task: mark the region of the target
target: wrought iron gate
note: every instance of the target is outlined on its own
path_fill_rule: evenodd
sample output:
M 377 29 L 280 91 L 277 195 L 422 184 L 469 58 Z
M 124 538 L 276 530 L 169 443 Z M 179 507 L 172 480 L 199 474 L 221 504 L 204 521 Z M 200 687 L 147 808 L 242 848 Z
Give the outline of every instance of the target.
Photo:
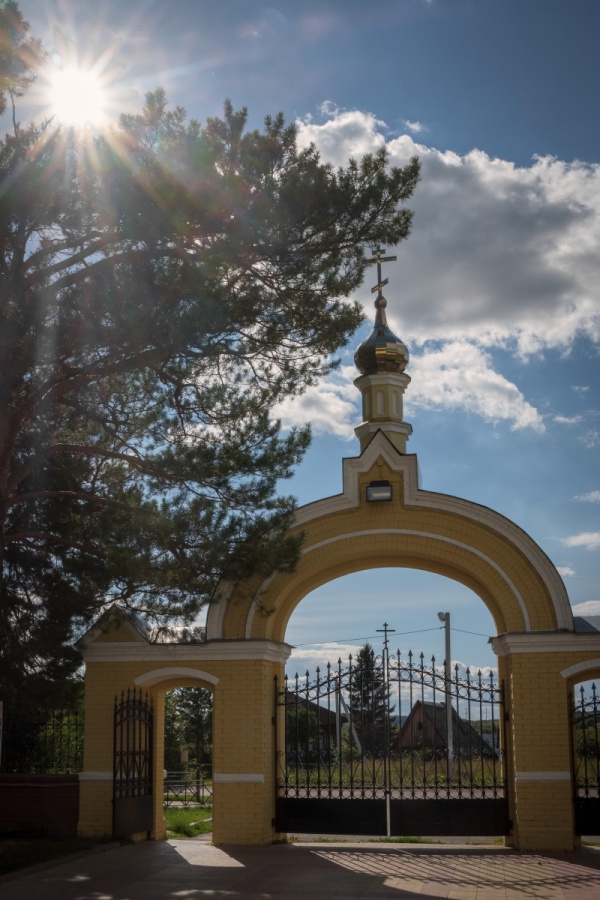
M 283 687 L 276 682 L 276 828 L 282 832 L 383 835 L 504 835 L 509 829 L 503 767 L 505 719 L 502 687 L 494 682 L 493 676 L 467 670 L 465 678 L 459 678 L 458 666 L 449 679 L 433 660 L 427 668 L 422 657 L 392 655 L 364 656 L 364 647 L 354 663 L 351 656 L 347 666 L 328 664 L 324 677 L 317 668 L 316 678 L 286 679 Z
M 115 696 L 114 718 L 113 822 L 113 837 L 121 837 L 152 829 L 152 759 L 153 711 L 147 695 L 143 698 L 141 688 L 138 695 L 135 688 L 122 693 L 120 700 Z
M 600 819 L 600 698 L 597 693 L 596 685 L 592 684 L 587 693 L 583 684 L 571 699 L 573 730 L 573 749 L 575 802 L 575 834 L 580 835 L 598 835 Z

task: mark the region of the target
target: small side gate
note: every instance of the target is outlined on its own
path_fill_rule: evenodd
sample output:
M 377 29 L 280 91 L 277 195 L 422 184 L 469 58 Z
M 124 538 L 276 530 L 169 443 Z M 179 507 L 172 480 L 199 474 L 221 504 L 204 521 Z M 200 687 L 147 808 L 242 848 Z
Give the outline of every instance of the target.
M 574 779 L 575 831 L 576 835 L 595 835 L 599 833 L 600 813 L 600 697 L 597 693 L 596 685 L 592 684 L 587 691 L 582 684 L 572 699 L 573 745 Z
M 150 831 L 152 827 L 152 758 L 153 712 L 150 701 L 135 689 L 122 692 L 120 700 L 115 696 L 114 715 L 114 761 L 113 784 L 113 836 L 117 838 L 140 832 Z
M 509 827 L 503 769 L 505 718 L 502 687 L 494 682 L 492 674 L 470 673 L 459 679 L 458 666 L 450 677 L 432 661 L 430 668 L 424 665 L 423 654 L 402 659 L 400 653 L 376 657 L 371 648 L 363 648 L 347 666 L 328 664 L 324 678 L 318 668 L 316 678 L 286 679 L 284 687 L 276 683 L 276 827 L 280 832 L 385 835 L 507 835 Z

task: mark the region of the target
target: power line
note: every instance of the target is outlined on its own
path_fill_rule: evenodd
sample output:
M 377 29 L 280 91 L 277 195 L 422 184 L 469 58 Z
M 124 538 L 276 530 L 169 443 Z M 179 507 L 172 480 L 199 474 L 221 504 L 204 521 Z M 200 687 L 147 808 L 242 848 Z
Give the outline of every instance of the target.
M 312 646 L 325 643 L 332 644 L 351 643 L 355 641 L 359 641 L 373 639 L 378 639 L 379 635 L 372 635 L 370 636 L 363 636 L 354 638 L 333 640 L 314 642 L 310 642 L 294 645 L 295 647 Z M 443 626 L 441 627 L 437 627 L 404 632 L 397 632 L 396 636 L 401 636 L 428 632 L 442 630 Z
M 313 646 L 326 643 L 329 644 L 335 644 L 352 643 L 358 641 L 371 640 L 377 640 L 380 636 L 376 634 L 352 638 L 302 643 L 293 645 L 296 647 Z M 413 634 L 419 634 L 434 631 L 443 630 L 443 626 L 436 626 L 436 627 L 403 632 L 396 632 L 397 637 Z M 451 631 L 489 638 L 490 634 L 469 631 L 452 627 Z
M 489 638 L 491 636 L 488 634 L 481 633 L 469 631 L 455 628 L 451 628 L 451 631 L 455 631 L 468 634 Z

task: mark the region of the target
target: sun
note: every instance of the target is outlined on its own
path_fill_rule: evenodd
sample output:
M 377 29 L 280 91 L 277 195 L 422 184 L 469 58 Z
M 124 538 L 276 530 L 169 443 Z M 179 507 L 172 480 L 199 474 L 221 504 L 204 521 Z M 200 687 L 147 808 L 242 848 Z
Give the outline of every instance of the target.
M 59 123 L 74 127 L 88 124 L 98 126 L 104 122 L 106 114 L 108 98 L 106 90 L 101 79 L 91 70 L 86 70 L 75 67 L 55 71 L 51 78 L 49 88 L 49 103 L 51 115 L 55 117 Z

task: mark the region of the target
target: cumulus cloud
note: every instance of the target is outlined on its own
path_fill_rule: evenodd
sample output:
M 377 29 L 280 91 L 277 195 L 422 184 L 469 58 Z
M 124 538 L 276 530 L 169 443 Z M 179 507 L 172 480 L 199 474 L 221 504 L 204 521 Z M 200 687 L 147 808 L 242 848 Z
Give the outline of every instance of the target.
M 385 145 L 385 138 L 382 132 L 386 127 L 384 122 L 368 114 L 338 109 L 331 101 L 325 101 L 318 109 L 323 115 L 332 117 L 322 124 L 311 121 L 298 121 L 298 147 L 305 147 L 312 143 L 316 144 L 323 158 L 336 165 L 345 165 L 350 156 L 359 158 L 365 154 L 375 152 Z
M 561 539 L 563 544 L 568 547 L 583 547 L 590 550 L 600 547 L 600 532 L 584 532 Z
M 541 433 L 545 430 L 543 419 L 536 409 L 529 404 L 516 386 L 494 370 L 488 352 L 471 343 L 456 341 L 411 357 L 411 375 L 413 379 L 406 397 L 405 411 L 408 418 L 418 409 L 461 409 L 479 416 L 491 423 L 505 422 L 512 430 L 531 428 Z M 275 413 L 286 429 L 310 421 L 315 433 L 330 433 L 347 440 L 354 439 L 354 428 L 360 421 L 360 395 L 352 383 L 357 374 L 353 366 L 345 366 L 329 379 L 309 389 L 299 397 L 288 398 L 275 408 Z
M 463 156 L 417 143 L 407 134 L 386 140 L 386 125 L 368 112 L 330 110 L 332 117 L 322 124 L 299 123 L 300 145 L 315 142 L 325 159 L 338 165 L 387 144 L 392 164 L 403 165 L 415 154 L 421 158 L 422 179 L 410 204 L 416 213 L 412 238 L 398 248 L 399 267 L 389 291 L 390 306 L 411 341 L 468 337 L 494 347 L 511 341 L 524 356 L 551 347 L 567 349 L 577 334 L 585 333 L 595 340 L 600 339 L 600 308 L 596 286 L 600 277 L 600 260 L 596 251 L 600 237 L 600 166 L 536 157 L 529 166 L 518 166 L 475 149 Z
M 573 385 L 572 388 L 573 391 L 579 394 L 584 394 L 590 390 L 590 389 L 589 385 Z
M 352 440 L 354 436 L 354 427 L 359 423 L 359 395 L 352 382 L 358 374 L 353 367 L 347 366 L 336 372 L 328 379 L 308 389 L 304 394 L 294 397 L 288 397 L 274 408 L 273 416 L 280 419 L 284 428 L 288 428 L 310 422 L 314 433 L 326 433 L 333 434 L 345 440 Z
M 411 373 L 414 377 L 407 400 L 407 411 L 412 405 L 424 408 L 461 408 L 479 415 L 490 422 L 507 421 L 513 430 L 530 427 L 540 432 L 544 431 L 544 423 L 538 411 L 528 403 L 516 386 L 494 370 L 488 353 L 471 343 L 464 341 L 453 341 L 445 344 L 440 348 L 412 358 Z
M 577 604 L 572 607 L 572 611 L 574 615 L 587 616 L 600 615 L 600 600 L 592 601 L 587 601 Z
M 600 503 L 600 490 L 596 490 L 575 496 L 574 500 L 585 502 Z
M 568 577 L 575 576 L 575 570 L 568 566 L 557 566 L 557 570 L 561 577 Z
M 391 137 L 386 124 L 371 114 L 356 110 L 340 110 L 327 101 L 320 110 L 328 120 L 299 122 L 299 145 L 315 143 L 325 160 L 337 165 L 387 146 L 392 165 L 404 165 L 415 154 L 421 160 L 422 178 L 409 205 L 416 212 L 411 238 L 396 249 L 398 264 L 386 290 L 390 326 L 411 345 L 413 360 L 410 403 L 463 407 L 491 421 L 508 421 L 513 428 L 531 428 L 543 433 L 542 416 L 513 384 L 495 370 L 490 353 L 499 348 L 524 360 L 552 348 L 567 354 L 578 335 L 600 342 L 600 297 L 596 288 L 600 280 L 600 166 L 545 157 L 534 158 L 530 165 L 521 166 L 474 149 L 463 156 L 418 143 L 410 133 Z M 580 438 L 589 449 L 600 444 L 600 433 L 593 428 Z M 553 420 L 564 425 L 581 424 L 581 418 L 556 415 Z M 372 308 L 367 290 L 358 295 L 371 319 Z M 407 128 L 418 134 L 421 123 L 404 120 Z M 573 385 L 574 392 L 585 395 L 588 385 Z M 428 352 L 421 358 L 413 351 L 420 347 Z
M 423 131 L 423 126 L 419 121 L 404 120 L 404 124 L 406 128 L 413 133 L 419 133 Z

